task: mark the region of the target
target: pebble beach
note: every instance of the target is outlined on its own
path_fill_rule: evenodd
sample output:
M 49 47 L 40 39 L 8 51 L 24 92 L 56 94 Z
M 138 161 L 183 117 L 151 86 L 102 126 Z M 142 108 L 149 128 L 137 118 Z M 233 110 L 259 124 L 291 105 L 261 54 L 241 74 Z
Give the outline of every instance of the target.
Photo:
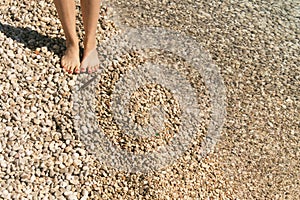
M 123 27 L 139 27 L 146 26 L 161 27 L 183 33 L 193 38 L 210 54 L 222 77 L 226 88 L 226 116 L 219 139 L 211 152 L 203 158 L 199 153 L 199 147 L 206 132 L 209 118 L 209 97 L 203 81 L 198 73 L 189 70 L 191 66 L 184 60 L 170 55 L 155 51 L 150 54 L 143 52 L 127 52 L 119 60 L 110 67 L 103 69 L 97 89 L 97 111 L 100 125 L 109 139 L 116 145 L 127 151 L 134 151 L 138 153 L 153 151 L 159 146 L 167 144 L 169 139 L 176 135 L 180 107 L 166 89 L 152 85 L 139 88 L 132 97 L 131 108 L 136 115 L 136 120 L 143 124 L 146 120 L 146 113 L 150 108 L 150 101 L 169 102 L 167 109 L 170 117 L 169 132 L 163 132 L 162 137 L 137 139 L 119 131 L 110 109 L 111 91 L 121 75 L 150 59 L 175 68 L 186 69 L 187 76 L 196 92 L 204 116 L 203 124 L 199 125 L 201 133 L 185 153 L 171 164 L 151 173 L 134 173 L 118 170 L 106 165 L 87 149 L 87 145 L 77 133 L 74 123 L 72 94 L 79 75 L 66 74 L 60 64 L 60 59 L 65 49 L 65 37 L 52 0 L 30 1 L 21 1 L 2 0 L 0 6 L 0 199 L 57 199 L 61 200 L 110 199 L 300 199 L 300 72 L 300 2 L 296 0 L 264 0 L 184 1 L 149 0 L 131 1 L 102 1 L 97 32 L 97 39 L 99 44 L 120 33 Z M 77 16 L 78 37 L 83 38 L 84 34 L 81 16 Z M 79 0 L 75 9 L 80 13 Z

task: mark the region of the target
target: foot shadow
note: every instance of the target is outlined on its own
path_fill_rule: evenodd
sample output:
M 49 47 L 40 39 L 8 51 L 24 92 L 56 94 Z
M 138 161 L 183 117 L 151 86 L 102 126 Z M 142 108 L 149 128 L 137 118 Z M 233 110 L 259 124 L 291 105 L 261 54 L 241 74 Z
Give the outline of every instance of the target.
M 46 46 L 48 50 L 61 57 L 65 48 L 65 39 L 60 38 L 56 37 L 51 37 L 43 35 L 34 30 L 31 29 L 27 27 L 23 28 L 24 27 L 16 27 L 6 24 L 4 24 L 0 22 L 0 32 L 4 33 L 5 36 L 12 39 L 17 42 L 20 43 L 24 44 L 24 46 L 32 50 L 33 51 L 37 49 L 35 48 L 40 48 Z

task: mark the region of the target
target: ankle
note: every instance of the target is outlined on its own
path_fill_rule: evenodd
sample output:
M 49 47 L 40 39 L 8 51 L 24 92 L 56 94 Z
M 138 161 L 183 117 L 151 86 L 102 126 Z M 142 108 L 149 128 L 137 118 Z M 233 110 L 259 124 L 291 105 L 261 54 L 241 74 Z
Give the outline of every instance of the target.
M 84 49 L 88 51 L 95 49 L 97 44 L 96 38 L 85 37 L 83 42 L 84 44 Z
M 76 40 L 66 40 L 66 47 L 69 48 L 78 48 L 79 50 L 79 43 L 78 39 L 74 39 Z

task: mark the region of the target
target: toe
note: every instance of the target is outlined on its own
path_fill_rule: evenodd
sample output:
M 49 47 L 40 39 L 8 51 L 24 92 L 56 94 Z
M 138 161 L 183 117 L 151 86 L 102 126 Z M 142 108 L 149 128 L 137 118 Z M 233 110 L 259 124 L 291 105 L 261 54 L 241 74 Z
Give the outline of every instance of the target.
M 75 72 L 75 68 L 78 67 L 76 65 L 72 65 L 70 68 L 70 72 L 72 73 Z
M 61 64 L 62 68 L 66 70 L 66 66 L 65 62 L 61 61 Z
M 68 71 L 68 68 L 65 64 L 63 67 L 64 71 Z
M 99 68 L 97 64 L 96 66 L 92 67 L 93 72 L 96 72 L 98 69 Z
M 67 72 L 70 74 L 72 74 L 72 66 L 70 65 L 68 65 Z
M 86 72 L 87 68 L 87 64 L 84 62 L 82 64 L 81 62 L 80 71 L 82 72 Z
M 88 69 L 88 73 L 91 74 L 93 72 L 92 67 L 89 67 Z
M 96 66 L 92 66 L 88 67 L 88 73 L 94 73 L 96 70 Z
M 69 65 L 65 64 L 64 63 L 63 68 L 67 73 L 68 71 L 68 66 Z
M 78 65 L 76 65 L 73 71 L 73 72 L 77 74 L 80 73 L 80 66 Z
M 82 66 L 81 65 L 80 71 L 82 72 L 86 72 L 86 68 Z
M 79 66 L 76 66 L 74 70 L 74 71 L 76 74 L 80 73 L 80 69 Z
M 99 70 L 100 66 L 99 64 L 95 66 L 95 72 Z
M 67 64 L 65 64 L 65 69 L 68 73 L 69 71 L 70 66 Z

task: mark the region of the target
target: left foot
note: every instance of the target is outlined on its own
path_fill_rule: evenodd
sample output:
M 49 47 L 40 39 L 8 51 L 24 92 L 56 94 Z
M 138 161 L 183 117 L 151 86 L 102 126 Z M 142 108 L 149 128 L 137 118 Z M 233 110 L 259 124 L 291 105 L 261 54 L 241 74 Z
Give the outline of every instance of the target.
M 96 47 L 96 45 L 83 45 L 85 46 L 84 53 L 80 68 L 81 68 L 81 72 L 86 72 L 87 69 L 88 71 L 88 73 L 92 73 L 96 71 L 99 67 L 100 62 L 98 57 L 98 53 Z M 96 44 L 96 43 L 97 42 L 93 43 Z M 89 47 L 93 46 L 92 47 L 92 48 Z

